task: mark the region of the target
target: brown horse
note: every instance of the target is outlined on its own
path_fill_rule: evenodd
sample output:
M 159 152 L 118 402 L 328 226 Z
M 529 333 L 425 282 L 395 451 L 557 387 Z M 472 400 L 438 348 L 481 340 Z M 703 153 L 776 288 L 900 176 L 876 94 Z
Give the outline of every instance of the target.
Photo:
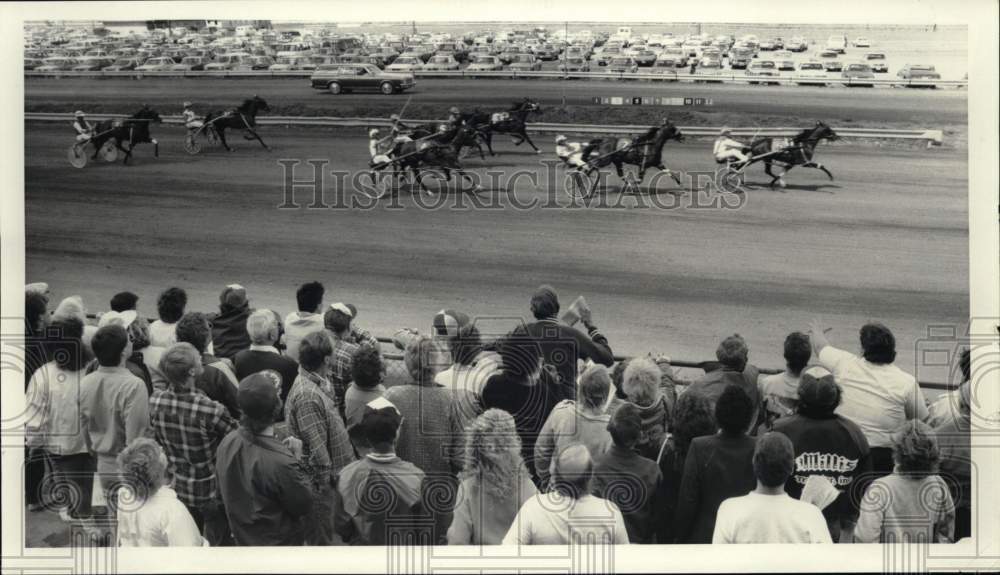
M 766 155 L 763 159 L 766 174 L 772 177 L 771 188 L 777 183 L 781 187 L 785 186 L 783 176 L 795 166 L 799 166 L 818 169 L 826 173 L 830 180 L 834 180 L 833 174 L 822 165 L 813 161 L 816 146 L 823 139 L 834 141 L 840 138 L 827 124 L 817 120 L 815 127 L 806 129 L 792 138 L 792 146 L 772 152 L 773 144 L 773 137 L 764 137 L 753 140 L 750 145 L 752 157 Z M 771 171 L 774 164 L 779 165 L 783 170 L 781 174 L 776 175 Z

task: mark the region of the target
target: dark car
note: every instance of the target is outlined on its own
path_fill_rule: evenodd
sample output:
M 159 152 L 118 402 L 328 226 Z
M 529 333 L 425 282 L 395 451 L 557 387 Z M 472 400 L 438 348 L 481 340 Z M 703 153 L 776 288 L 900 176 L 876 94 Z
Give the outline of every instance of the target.
M 339 64 L 319 69 L 310 77 L 311 85 L 314 89 L 327 90 L 333 94 L 356 91 L 377 91 L 388 96 L 411 88 L 416 84 L 413 75 L 409 74 L 384 72 L 372 64 Z
M 842 78 L 850 80 L 847 85 L 866 86 L 873 86 L 865 80 L 873 80 L 875 76 L 870 66 L 865 63 L 850 63 L 844 67 L 842 74 Z

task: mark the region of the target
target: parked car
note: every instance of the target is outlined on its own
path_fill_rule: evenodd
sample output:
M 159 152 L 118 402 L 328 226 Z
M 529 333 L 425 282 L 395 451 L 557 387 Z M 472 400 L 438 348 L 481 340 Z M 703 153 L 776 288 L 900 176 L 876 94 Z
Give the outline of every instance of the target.
M 776 41 L 773 39 L 765 39 L 760 42 L 759 49 L 762 51 L 772 51 L 776 50 Z
M 111 64 L 113 60 L 104 57 L 85 56 L 79 59 L 78 58 L 76 65 L 71 69 L 74 71 L 99 71 Z
M 522 72 L 527 71 L 537 71 L 541 70 L 541 62 L 537 60 L 533 54 L 523 53 L 525 54 L 518 54 L 514 57 L 509 66 L 509 69 Z
M 871 80 L 876 77 L 867 63 L 849 63 L 844 68 L 841 74 L 842 78 L 851 80 L 850 85 L 867 86 L 873 86 L 873 84 L 865 83 L 865 80 Z
M 843 63 L 838 60 L 827 60 L 824 64 L 824 69 L 828 72 L 841 72 L 843 69 Z
M 656 52 L 644 49 L 632 56 L 633 59 L 638 66 L 643 67 L 651 67 L 655 62 L 657 58 Z
M 35 68 L 36 71 L 43 72 L 70 71 L 75 66 L 77 61 L 75 59 L 67 57 L 49 57 L 44 59 L 43 60 L 42 65 Z
M 771 78 L 775 78 L 779 76 L 775 62 L 770 60 L 756 60 L 751 62 L 746 71 L 746 75 L 752 77 Z M 750 81 L 751 84 L 756 84 L 757 82 Z M 767 82 L 762 82 L 766 84 Z
M 676 68 L 684 68 L 688 66 L 688 56 L 681 50 L 674 48 L 667 48 L 658 56 L 658 60 L 668 59 L 672 59 Z
M 848 42 L 846 36 L 842 34 L 834 35 L 829 36 L 825 48 L 836 51 L 839 55 L 845 53 Z
M 607 65 L 607 71 L 615 73 L 635 73 L 638 69 L 638 64 L 630 57 L 625 56 L 613 58 Z
M 254 55 L 250 61 L 250 70 L 268 70 L 275 64 L 275 60 L 269 56 L 261 55 Z M 310 60 L 315 67 L 316 63 L 313 56 Z
M 866 54 L 866 61 L 874 73 L 888 73 L 888 67 L 885 54 L 883 53 L 870 52 Z
M 795 62 L 790 51 L 779 51 L 773 55 L 778 71 L 794 71 L 796 68 Z
M 594 59 L 599 66 L 606 66 L 613 58 L 621 56 L 624 52 L 624 48 L 617 45 L 610 46 L 605 46 L 599 54 L 595 54 Z
M 587 60 L 579 56 L 575 56 L 573 57 L 563 58 L 558 66 L 558 70 L 562 72 L 590 72 L 590 65 Z
M 796 83 L 802 85 L 826 85 L 827 74 L 823 62 L 813 61 L 799 63 L 798 71 Z
M 399 56 L 394 62 L 386 67 L 386 72 L 398 72 L 400 73 L 407 72 L 411 73 L 418 70 L 422 70 L 423 66 L 423 62 L 417 55 L 405 54 Z
M 43 65 L 43 59 L 39 58 L 25 58 L 23 62 L 23 70 L 33 70 L 38 67 Z
M 808 43 L 803 37 L 799 36 L 795 36 L 785 43 L 785 49 L 791 52 L 805 52 L 808 48 Z
M 839 53 L 833 49 L 826 48 L 816 53 L 816 57 L 823 59 L 834 59 L 839 57 Z
M 345 92 L 374 90 L 386 95 L 402 92 L 415 86 L 415 80 L 412 74 L 385 72 L 370 64 L 343 64 L 315 71 L 310 78 L 311 86 L 315 89 L 327 90 L 333 94 L 339 94 Z
M 734 70 L 739 69 L 747 69 L 753 57 L 753 53 L 750 49 L 738 48 L 733 50 L 730 56 L 730 68 Z
M 205 71 L 212 71 L 233 70 L 240 66 L 250 64 L 252 56 L 244 52 L 236 52 L 220 55 L 212 62 L 205 65 Z
M 135 68 L 135 71 L 146 72 L 153 72 L 170 71 L 176 63 L 171 57 L 155 57 L 148 60 L 141 65 Z
M 466 69 L 466 72 L 485 71 L 498 71 L 503 70 L 503 64 L 497 56 L 480 53 L 476 53 L 471 55 L 470 63 Z
M 448 54 L 449 55 L 434 55 L 423 67 L 423 71 L 457 71 L 459 68 L 459 63 L 452 55 Z
M 206 63 L 205 58 L 198 56 L 185 56 L 180 63 L 174 65 L 170 70 L 177 71 L 203 71 Z
M 925 81 L 932 80 L 940 80 L 941 76 L 935 69 L 934 65 L 907 64 L 897 72 L 897 77 L 904 80 L 921 80 Z M 930 87 L 935 87 L 932 83 Z
M 864 37 L 857 37 L 853 42 L 853 46 L 861 48 L 867 48 L 871 46 L 870 40 Z
M 129 58 L 120 58 L 116 60 L 110 65 L 103 68 L 102 71 L 132 71 L 143 63 L 138 58 L 127 57 Z
M 535 48 L 533 52 L 536 58 L 541 61 L 553 61 L 559 58 L 560 51 L 554 44 L 545 44 L 536 48 Z

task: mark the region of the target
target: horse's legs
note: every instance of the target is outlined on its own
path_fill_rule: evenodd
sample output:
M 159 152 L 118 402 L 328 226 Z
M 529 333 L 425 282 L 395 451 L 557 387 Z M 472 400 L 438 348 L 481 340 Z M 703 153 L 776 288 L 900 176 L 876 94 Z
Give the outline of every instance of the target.
M 249 129 L 248 130 L 260 143 L 265 149 L 270 151 L 270 149 L 263 141 L 259 135 L 256 131 L 257 130 Z
M 802 164 L 804 168 L 805 167 L 815 168 L 820 170 L 824 172 L 828 176 L 829 180 L 833 181 L 834 179 L 832 173 L 827 170 L 823 165 L 812 161 Z
M 783 176 L 779 175 L 775 175 L 772 171 L 772 166 L 773 164 L 771 160 L 764 160 L 765 168 L 765 173 L 772 178 L 772 179 L 769 185 L 773 188 L 775 183 Z
M 225 137 L 225 128 L 221 125 L 216 126 L 216 131 L 220 141 L 226 150 L 232 152 L 233 150 L 228 144 Z
M 527 134 L 526 129 L 522 128 L 522 132 L 521 134 L 524 139 L 537 153 L 542 153 L 539 149 L 533 142 Z

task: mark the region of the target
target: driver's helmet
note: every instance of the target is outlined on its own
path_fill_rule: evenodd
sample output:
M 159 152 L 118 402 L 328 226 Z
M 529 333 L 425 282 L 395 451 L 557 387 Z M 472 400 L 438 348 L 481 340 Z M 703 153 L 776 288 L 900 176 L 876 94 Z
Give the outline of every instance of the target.
M 380 133 L 378 129 L 371 129 L 369 132 L 369 136 L 370 138 L 374 138 L 380 134 L 378 133 Z
M 184 109 L 186 109 L 191 108 L 192 104 L 190 101 L 185 101 L 183 104 Z
M 719 131 L 720 136 L 731 136 L 732 132 L 730 128 L 728 127 L 724 127 Z
M 460 112 L 458 108 L 456 107 L 452 107 L 449 109 L 449 113 L 456 116 L 460 114 Z
M 75 118 L 83 118 L 85 115 L 83 111 L 79 110 L 77 110 L 74 115 Z
M 561 134 L 556 136 L 555 141 L 558 144 L 567 141 L 567 137 Z
M 390 116 L 390 120 L 393 122 L 399 122 L 400 120 L 400 116 L 397 114 L 391 114 Z
M 448 126 L 441 124 L 438 128 L 438 132 L 443 133 L 448 131 Z

